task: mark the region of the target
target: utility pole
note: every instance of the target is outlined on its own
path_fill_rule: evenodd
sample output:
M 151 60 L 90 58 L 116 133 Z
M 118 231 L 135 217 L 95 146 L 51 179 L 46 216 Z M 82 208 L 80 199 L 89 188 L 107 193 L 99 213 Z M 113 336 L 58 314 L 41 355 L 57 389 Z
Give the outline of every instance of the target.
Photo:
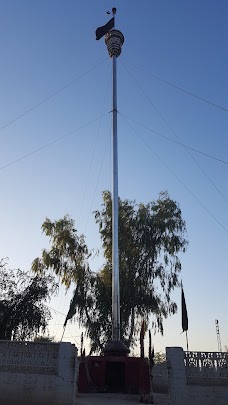
M 216 318 L 215 322 L 216 328 L 217 339 L 218 347 L 218 351 L 221 352 L 222 352 L 222 348 L 220 336 L 219 323 L 219 322 Z

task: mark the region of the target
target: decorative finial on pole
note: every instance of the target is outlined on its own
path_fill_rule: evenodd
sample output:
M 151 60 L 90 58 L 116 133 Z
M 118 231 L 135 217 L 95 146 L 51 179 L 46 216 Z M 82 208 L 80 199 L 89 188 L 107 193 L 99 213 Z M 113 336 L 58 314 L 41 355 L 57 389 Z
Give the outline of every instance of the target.
M 110 57 L 116 56 L 116 57 L 120 56 L 122 48 L 124 41 L 124 37 L 122 33 L 119 30 L 113 29 L 112 30 L 108 32 L 105 36 L 105 42 L 107 46 L 108 52 Z
M 114 6 L 112 9 L 112 12 L 113 16 L 116 14 L 117 10 Z M 109 15 L 112 13 L 109 11 L 108 11 L 105 13 Z
M 106 32 L 105 37 L 105 43 L 106 43 L 109 55 L 112 59 L 113 56 L 117 57 L 120 56 L 122 47 L 124 42 L 124 37 L 122 33 L 118 30 L 114 29 L 110 29 Z M 112 13 L 113 17 L 110 21 L 110 23 L 113 19 L 113 24 L 114 24 L 112 28 L 114 28 L 115 24 L 115 20 L 114 17 L 116 13 L 116 8 L 112 8 Z M 109 12 L 108 10 L 107 14 L 111 14 L 110 10 Z

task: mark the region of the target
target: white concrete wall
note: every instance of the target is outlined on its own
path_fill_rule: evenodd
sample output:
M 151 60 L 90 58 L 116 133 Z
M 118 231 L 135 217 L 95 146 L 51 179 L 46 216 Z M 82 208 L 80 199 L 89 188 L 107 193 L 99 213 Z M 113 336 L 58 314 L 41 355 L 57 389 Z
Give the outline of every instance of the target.
M 188 404 L 207 405 L 227 405 L 228 403 L 228 387 L 224 386 L 188 386 L 188 401 L 186 405 Z
M 21 342 L 0 341 L 0 405 L 74 405 L 76 401 L 77 359 L 75 346 L 69 343 L 43 343 Z
M 152 369 L 152 384 L 153 392 L 157 392 L 164 393 L 168 392 L 168 378 L 167 363 L 165 362 L 166 363 L 155 364 Z
M 167 348 L 166 347 L 169 387 L 170 405 L 228 405 L 228 385 L 219 386 L 215 385 L 207 386 L 209 385 L 193 385 L 187 384 L 186 372 L 184 360 L 185 356 L 183 349 L 179 347 Z

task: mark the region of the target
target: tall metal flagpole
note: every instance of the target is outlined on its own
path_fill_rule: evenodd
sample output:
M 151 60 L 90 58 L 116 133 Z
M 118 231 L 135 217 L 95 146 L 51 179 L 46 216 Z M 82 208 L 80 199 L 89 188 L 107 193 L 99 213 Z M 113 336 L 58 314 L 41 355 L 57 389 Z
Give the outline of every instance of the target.
M 113 29 L 106 34 L 105 41 L 108 49 L 109 55 L 112 59 L 113 75 L 113 104 L 112 108 L 113 122 L 113 173 L 112 206 L 112 341 L 120 341 L 120 302 L 119 279 L 119 256 L 118 233 L 118 219 L 119 215 L 118 192 L 118 153 L 117 130 L 117 74 L 116 59 L 121 53 L 121 48 L 124 42 L 124 36 L 120 31 Z
M 118 219 L 119 215 L 118 198 L 118 152 L 117 129 L 117 92 L 116 59 L 116 55 L 113 55 L 112 59 L 113 65 L 113 111 L 112 109 L 113 117 L 113 193 L 112 216 L 112 265 L 113 269 L 112 278 L 112 292 L 113 321 L 112 340 L 120 340 L 120 308 L 119 285 L 119 253 L 118 230 Z

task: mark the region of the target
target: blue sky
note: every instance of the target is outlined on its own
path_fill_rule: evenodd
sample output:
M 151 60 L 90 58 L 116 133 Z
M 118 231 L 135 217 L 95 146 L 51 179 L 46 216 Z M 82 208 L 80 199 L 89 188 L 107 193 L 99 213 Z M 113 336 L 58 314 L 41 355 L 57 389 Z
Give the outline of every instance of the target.
M 56 220 L 68 212 L 75 220 L 79 233 L 85 233 L 89 248 L 99 249 L 100 241 L 92 212 L 100 207 L 102 190 L 111 189 L 111 64 L 103 39 L 95 41 L 95 29 L 108 21 L 107 10 L 117 6 L 116 27 L 124 32 L 125 42 L 121 56 L 118 61 L 118 81 L 119 193 L 121 197 L 146 202 L 157 198 L 159 191 L 167 190 L 172 198 L 179 202 L 188 229 L 189 249 L 182 259 L 183 269 L 182 274 L 189 316 L 189 345 L 192 350 L 217 350 L 215 319 L 219 319 L 222 345 L 228 345 L 227 306 L 227 259 L 228 223 L 227 206 L 228 202 L 227 165 L 191 151 L 192 158 L 182 146 L 171 142 L 143 128 L 138 123 L 170 138 L 228 162 L 227 143 L 228 112 L 192 97 L 151 76 L 156 76 L 227 109 L 228 82 L 227 77 L 227 25 L 228 5 L 226 1 L 145 1 L 87 1 L 82 2 L 50 0 L 46 1 L 13 0 L 0 2 L 0 47 L 1 51 L 0 100 L 0 140 L 0 172 L 1 190 L 0 235 L 1 257 L 9 257 L 10 266 L 29 270 L 32 261 L 49 243 L 39 230 L 46 216 Z M 177 315 L 164 322 L 165 336 L 154 336 L 155 351 L 164 350 L 165 346 L 185 346 L 185 337 L 181 333 L 180 310 Z M 61 289 L 59 296 L 49 304 L 59 312 L 67 313 L 70 296 Z M 64 316 L 54 314 L 49 333 L 61 337 Z M 79 341 L 80 332 L 75 324 L 69 324 L 65 340 Z M 47 147 L 13 164 L 9 164 L 59 138 L 63 138 Z M 92 259 L 91 265 L 95 271 L 102 263 L 102 256 Z M 180 303 L 180 290 L 173 296 Z

